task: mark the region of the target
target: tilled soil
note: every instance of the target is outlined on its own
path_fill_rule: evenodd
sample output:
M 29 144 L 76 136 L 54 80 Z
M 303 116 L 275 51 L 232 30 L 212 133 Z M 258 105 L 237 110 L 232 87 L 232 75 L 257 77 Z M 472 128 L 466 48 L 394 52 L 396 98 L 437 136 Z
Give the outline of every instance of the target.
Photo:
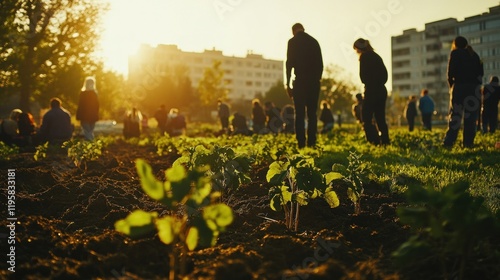
M 178 155 L 158 156 L 154 147 L 133 145 L 121 140 L 107 147 L 99 159 L 78 168 L 63 154 L 54 154 L 35 162 L 32 153 L 22 153 L 0 163 L 4 179 L 9 168 L 16 168 L 15 241 L 15 274 L 9 271 L 6 261 L 1 262 L 0 278 L 13 279 L 167 279 L 169 271 L 169 252 L 172 248 L 161 243 L 155 234 L 138 239 L 132 239 L 115 231 L 114 223 L 136 209 L 165 213 L 165 209 L 145 195 L 141 189 L 135 167 L 135 159 L 144 158 L 151 164 L 159 179 L 164 179 L 164 172 L 176 159 Z M 362 214 L 353 215 L 353 207 L 346 195 L 346 189 L 341 187 L 337 191 L 342 205 L 331 210 L 323 200 L 316 200 L 301 208 L 299 229 L 297 233 L 287 230 L 282 221 L 285 214 L 270 210 L 267 184 L 265 178 L 267 166 L 256 166 L 251 173 L 252 182 L 225 197 L 226 203 L 234 210 L 235 220 L 220 237 L 215 247 L 188 252 L 187 279 L 392 279 L 407 278 L 392 265 L 390 254 L 410 236 L 409 230 L 397 222 L 396 207 L 405 201 L 398 195 L 393 194 L 376 184 L 367 185 L 362 201 Z M 7 235 L 1 237 L 3 260 L 8 252 Z M 7 217 L 7 206 L 1 208 L 2 217 Z M 2 200 L 6 202 L 7 192 L 2 191 Z

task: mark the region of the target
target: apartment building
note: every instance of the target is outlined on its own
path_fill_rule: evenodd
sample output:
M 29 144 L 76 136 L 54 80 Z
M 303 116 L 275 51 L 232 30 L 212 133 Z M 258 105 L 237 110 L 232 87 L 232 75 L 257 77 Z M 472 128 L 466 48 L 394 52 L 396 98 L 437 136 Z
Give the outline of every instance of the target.
M 129 80 L 133 82 L 143 80 L 146 75 L 160 77 L 164 71 L 168 71 L 173 66 L 179 65 L 187 67 L 193 88 L 197 88 L 200 81 L 203 77 L 205 69 L 213 67 L 213 61 L 221 61 L 221 68 L 224 72 L 224 79 L 228 93 L 228 98 L 233 101 L 248 101 L 252 99 L 257 95 L 262 95 L 266 92 L 279 81 L 283 79 L 283 61 L 266 59 L 261 55 L 250 52 L 244 57 L 226 56 L 221 51 L 214 49 L 205 51 L 201 53 L 195 52 L 185 52 L 181 50 L 175 45 L 159 45 L 155 48 L 148 45 L 142 45 L 137 54 L 129 57 Z
M 436 110 L 441 116 L 446 115 L 449 107 L 449 90 L 447 82 L 447 65 L 453 39 L 459 35 L 468 39 L 469 43 L 482 59 L 485 72 L 483 83 L 488 82 L 490 75 L 500 75 L 500 6 L 489 8 L 489 12 L 466 18 L 461 22 L 454 18 L 449 18 L 425 24 L 425 28 L 422 32 L 415 29 L 404 30 L 402 35 L 391 37 L 392 63 L 392 93 L 405 98 L 411 95 L 418 95 L 423 88 L 427 88 L 436 103 Z

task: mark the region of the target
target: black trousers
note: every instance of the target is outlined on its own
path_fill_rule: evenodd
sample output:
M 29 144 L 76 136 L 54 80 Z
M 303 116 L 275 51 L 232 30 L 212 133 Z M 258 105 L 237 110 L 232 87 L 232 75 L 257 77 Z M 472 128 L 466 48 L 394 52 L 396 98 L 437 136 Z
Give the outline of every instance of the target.
M 373 144 L 390 144 L 388 128 L 385 117 L 385 109 L 387 97 L 387 90 L 384 85 L 365 87 L 365 98 L 363 103 L 362 112 L 363 127 L 364 129 L 367 141 Z M 372 122 L 374 118 L 376 125 Z
M 293 97 L 295 109 L 295 130 L 299 148 L 303 148 L 306 144 L 311 147 L 316 145 L 317 133 L 317 113 L 320 89 L 320 81 L 309 81 L 307 82 L 296 80 L 293 85 Z M 306 137 L 305 120 L 307 114 L 307 139 Z
M 451 95 L 449 115 L 448 127 L 443 144 L 446 146 L 452 146 L 456 140 L 461 126 L 462 118 L 464 123 L 463 140 L 463 147 L 472 147 L 474 143 L 474 140 L 477 128 L 476 124 L 479 111 L 481 104 L 480 98 L 479 86 L 475 84 L 455 84 L 451 89 Z
M 432 113 L 422 113 L 422 121 L 424 128 L 430 131 L 432 127 L 431 121 L 432 117 Z
M 489 133 L 493 133 L 496 131 L 498 124 L 498 107 L 494 107 L 494 108 L 487 109 L 483 109 L 482 116 L 482 128 L 484 133 L 491 132 Z

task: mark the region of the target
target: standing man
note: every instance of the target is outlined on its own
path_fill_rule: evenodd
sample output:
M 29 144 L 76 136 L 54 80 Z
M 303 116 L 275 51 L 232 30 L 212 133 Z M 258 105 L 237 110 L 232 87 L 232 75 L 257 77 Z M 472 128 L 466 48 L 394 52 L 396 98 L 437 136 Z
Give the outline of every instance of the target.
M 409 128 L 410 133 L 411 132 L 414 130 L 415 118 L 417 115 L 416 97 L 415 95 L 411 95 L 409 98 L 408 102 L 405 109 L 405 116 L 407 120 Z
M 95 80 L 93 77 L 87 77 L 82 88 L 80 95 L 79 102 L 76 114 L 76 119 L 80 121 L 83 132 L 85 139 L 90 141 L 94 140 L 94 132 L 95 124 L 99 118 L 99 104 Z
M 452 147 L 457 138 L 461 126 L 462 118 L 464 119 L 463 142 L 463 147 L 468 148 L 473 147 L 475 135 L 477 129 L 476 124 L 480 106 L 480 86 L 482 79 L 483 71 L 481 62 L 478 55 L 470 48 L 469 49 L 467 39 L 461 36 L 457 36 L 453 41 L 448 63 L 448 82 L 451 94 L 448 129 L 443 142 L 444 147 Z
M 482 92 L 482 122 L 483 134 L 488 132 L 493 133 L 496 131 L 498 124 L 498 106 L 500 98 L 500 93 L 499 78 L 496 76 L 491 76 L 489 84 L 484 85 Z
M 433 115 L 435 105 L 433 100 L 432 99 L 428 94 L 428 90 L 424 88 L 421 92 L 421 98 L 420 98 L 418 107 L 421 113 L 422 122 L 424 127 L 424 129 L 431 131 L 432 125 L 432 113 Z
M 154 117 L 156 120 L 158 124 L 158 128 L 162 136 L 163 135 L 164 135 L 166 131 L 166 124 L 168 116 L 168 113 L 164 104 L 161 104 L 158 110 L 155 112 Z
M 313 37 L 306 33 L 304 28 L 301 23 L 297 23 L 292 26 L 293 37 L 288 41 L 286 67 L 286 83 L 288 96 L 293 99 L 295 108 L 295 130 L 299 148 L 305 147 L 307 140 L 307 146 L 312 147 L 316 145 L 317 129 L 317 113 L 320 88 L 320 82 L 323 70 L 323 65 L 321 49 L 319 43 Z M 294 71 L 295 78 L 290 88 L 292 68 Z M 307 134 L 306 140 L 305 121 L 306 112 L 308 121 Z
M 229 118 L 230 114 L 229 110 L 229 106 L 220 99 L 218 101 L 218 116 L 219 116 L 222 128 L 222 130 L 224 133 L 228 133 L 229 131 Z

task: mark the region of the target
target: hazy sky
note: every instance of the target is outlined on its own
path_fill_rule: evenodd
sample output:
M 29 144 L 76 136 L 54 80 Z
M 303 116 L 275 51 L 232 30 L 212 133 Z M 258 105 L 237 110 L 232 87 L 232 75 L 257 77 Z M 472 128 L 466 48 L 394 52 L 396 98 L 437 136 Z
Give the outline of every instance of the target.
M 500 4 L 498 0 L 366 0 L 350 1 L 328 0 L 153 0 L 101 0 L 111 2 L 111 10 L 105 15 L 101 47 L 101 52 L 109 68 L 126 74 L 128 56 L 134 53 L 142 42 L 155 46 L 159 44 L 177 44 L 182 51 L 204 52 L 202 50 L 215 48 L 230 56 L 245 56 L 248 50 L 270 59 L 285 60 L 287 40 L 292 36 L 290 27 L 298 21 L 303 24 L 307 32 L 317 39 L 321 46 L 325 65 L 335 64 L 345 69 L 348 74 L 352 75 L 354 82 L 358 82 L 358 61 L 351 44 L 359 37 L 369 39 L 376 51 L 382 56 L 389 71 L 391 62 L 390 53 L 391 36 L 400 35 L 405 29 L 416 28 L 421 31 L 426 23 L 448 18 L 456 18 L 461 21 L 466 17 L 488 12 L 489 8 Z

